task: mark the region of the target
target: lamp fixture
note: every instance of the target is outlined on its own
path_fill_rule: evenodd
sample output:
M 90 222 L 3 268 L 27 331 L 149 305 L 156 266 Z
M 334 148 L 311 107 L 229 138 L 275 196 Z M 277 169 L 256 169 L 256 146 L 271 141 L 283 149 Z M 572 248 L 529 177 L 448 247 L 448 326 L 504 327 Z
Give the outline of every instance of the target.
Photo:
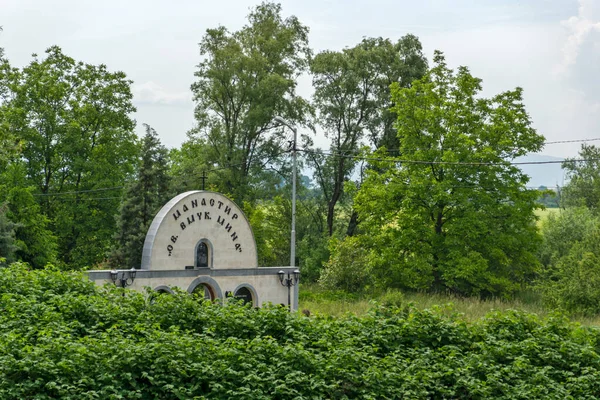
M 110 278 L 115 286 L 124 288 L 132 285 L 136 277 L 137 270 L 134 268 L 127 270 L 110 270 Z
M 296 268 L 292 273 L 288 272 L 286 278 L 286 273 L 282 270 L 278 271 L 278 277 L 280 282 L 283 286 L 288 288 L 288 310 L 292 311 L 291 310 L 291 287 L 296 285 L 299 281 L 300 275 L 300 271 Z

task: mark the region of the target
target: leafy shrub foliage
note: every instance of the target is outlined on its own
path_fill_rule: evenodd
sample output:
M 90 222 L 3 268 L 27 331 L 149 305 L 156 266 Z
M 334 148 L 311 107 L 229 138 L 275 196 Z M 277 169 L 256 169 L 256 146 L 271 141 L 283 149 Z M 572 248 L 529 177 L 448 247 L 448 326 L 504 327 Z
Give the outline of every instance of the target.
M 567 255 L 571 250 L 574 244 L 582 242 L 585 238 L 590 236 L 600 225 L 600 219 L 591 210 L 584 207 L 578 207 L 561 210 L 558 214 L 551 213 L 543 222 L 541 226 L 541 231 L 543 239 L 539 255 L 540 260 L 546 269 L 553 269 L 552 266 L 556 264 L 558 260 Z
M 371 269 L 368 267 L 367 256 L 363 246 L 361 246 L 357 237 L 347 237 L 342 241 L 332 238 L 330 242 L 331 254 L 330 258 L 321 274 L 319 281 L 325 288 L 334 289 L 339 289 L 350 292 L 361 290 L 368 286 L 372 280 L 372 276 Z
M 377 306 L 367 317 L 328 318 L 291 315 L 282 307 L 267 307 L 257 310 L 236 304 L 222 306 L 197 300 L 183 293 L 153 297 L 110 287 L 99 289 L 78 275 L 48 271 L 29 271 L 18 264 L 0 271 L 0 399 L 192 399 L 293 399 L 364 399 L 387 398 L 434 399 L 450 398 L 559 399 L 571 398 L 592 399 L 600 397 L 600 358 L 597 352 L 600 336 L 596 330 L 574 326 L 558 316 L 541 322 L 533 315 L 515 312 L 493 314 L 474 325 L 467 324 L 458 316 L 445 316 L 435 310 L 419 311 L 407 306 L 386 308 Z
M 600 311 L 600 219 L 589 210 L 585 208 L 564 209 L 558 216 L 550 216 L 542 226 L 544 241 L 540 255 L 544 267 L 539 286 L 548 305 L 559 308 L 567 312 L 588 315 L 597 315 Z

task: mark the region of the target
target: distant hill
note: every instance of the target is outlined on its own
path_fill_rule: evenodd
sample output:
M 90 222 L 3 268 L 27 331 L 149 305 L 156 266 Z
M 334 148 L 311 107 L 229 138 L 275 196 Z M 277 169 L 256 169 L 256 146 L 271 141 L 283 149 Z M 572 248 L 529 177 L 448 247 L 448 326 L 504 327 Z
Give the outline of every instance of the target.
M 519 166 L 522 170 L 525 173 L 531 177 L 531 179 L 527 186 L 534 187 L 544 186 L 551 188 L 558 186 L 563 186 L 565 182 L 563 178 L 563 171 L 561 167 L 561 163 L 555 163 L 553 164 L 539 164 L 523 165 Z M 562 161 L 562 158 L 538 154 L 531 154 L 515 159 L 515 162 L 528 162 L 551 161 Z

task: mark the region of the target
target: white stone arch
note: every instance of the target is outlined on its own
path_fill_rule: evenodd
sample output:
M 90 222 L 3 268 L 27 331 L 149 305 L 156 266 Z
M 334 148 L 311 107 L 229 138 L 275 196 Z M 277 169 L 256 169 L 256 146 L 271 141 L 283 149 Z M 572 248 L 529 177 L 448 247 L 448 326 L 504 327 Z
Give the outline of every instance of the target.
M 155 292 L 165 292 L 170 294 L 174 294 L 174 292 L 169 286 L 165 285 L 158 285 L 160 286 L 156 286 L 153 290 Z
M 188 293 L 192 294 L 197 287 L 202 285 L 203 286 L 208 286 L 210 290 L 214 293 L 214 300 L 223 300 L 223 295 L 221 289 L 217 282 L 209 276 L 201 276 L 192 281 L 187 290 Z
M 251 284 L 247 283 L 241 283 L 243 284 L 239 284 L 232 292 L 232 295 L 235 296 L 236 292 L 240 289 L 245 288 L 249 290 L 251 294 L 253 307 L 258 307 L 260 303 L 259 304 L 259 299 L 258 294 L 254 287 Z
M 198 242 L 202 239 L 208 240 L 212 246 L 212 269 L 229 269 L 258 268 L 258 263 L 255 238 L 247 218 L 239 207 L 232 201 L 221 194 L 209 191 L 190 191 L 179 195 L 170 200 L 155 217 L 147 233 L 142 254 L 141 270 L 181 270 L 195 265 L 195 252 Z

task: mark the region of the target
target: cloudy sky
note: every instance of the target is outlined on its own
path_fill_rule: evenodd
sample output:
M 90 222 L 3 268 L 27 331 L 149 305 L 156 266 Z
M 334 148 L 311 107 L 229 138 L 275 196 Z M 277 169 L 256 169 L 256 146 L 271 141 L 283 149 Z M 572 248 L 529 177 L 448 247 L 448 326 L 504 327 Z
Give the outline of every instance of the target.
M 526 105 L 536 128 L 550 141 L 600 137 L 600 0 L 371 0 L 282 0 L 284 15 L 295 15 L 310 28 L 310 41 L 315 52 L 352 46 L 366 36 L 380 36 L 396 39 L 407 33 L 416 34 L 421 40 L 428 58 L 436 48 L 444 52 L 451 67 L 466 65 L 474 75 L 483 79 L 484 94 L 489 95 L 518 86 L 523 87 Z M 206 29 L 222 25 L 234 31 L 243 25 L 248 11 L 257 1 L 227 0 L 214 1 L 198 0 L 0 0 L 0 45 L 14 66 L 24 66 L 30 61 L 32 53 L 42 54 L 50 45 L 60 45 L 65 53 L 78 60 L 93 64 L 105 63 L 112 70 L 122 70 L 133 80 L 138 124 L 148 123 L 156 129 L 167 147 L 179 146 L 186 138 L 186 133 L 193 125 L 193 104 L 189 88 L 199 59 L 198 44 Z M 576 155 L 580 144 L 547 145 L 544 154 L 562 157 Z M 310 79 L 306 78 L 300 84 L 301 95 L 311 96 Z

